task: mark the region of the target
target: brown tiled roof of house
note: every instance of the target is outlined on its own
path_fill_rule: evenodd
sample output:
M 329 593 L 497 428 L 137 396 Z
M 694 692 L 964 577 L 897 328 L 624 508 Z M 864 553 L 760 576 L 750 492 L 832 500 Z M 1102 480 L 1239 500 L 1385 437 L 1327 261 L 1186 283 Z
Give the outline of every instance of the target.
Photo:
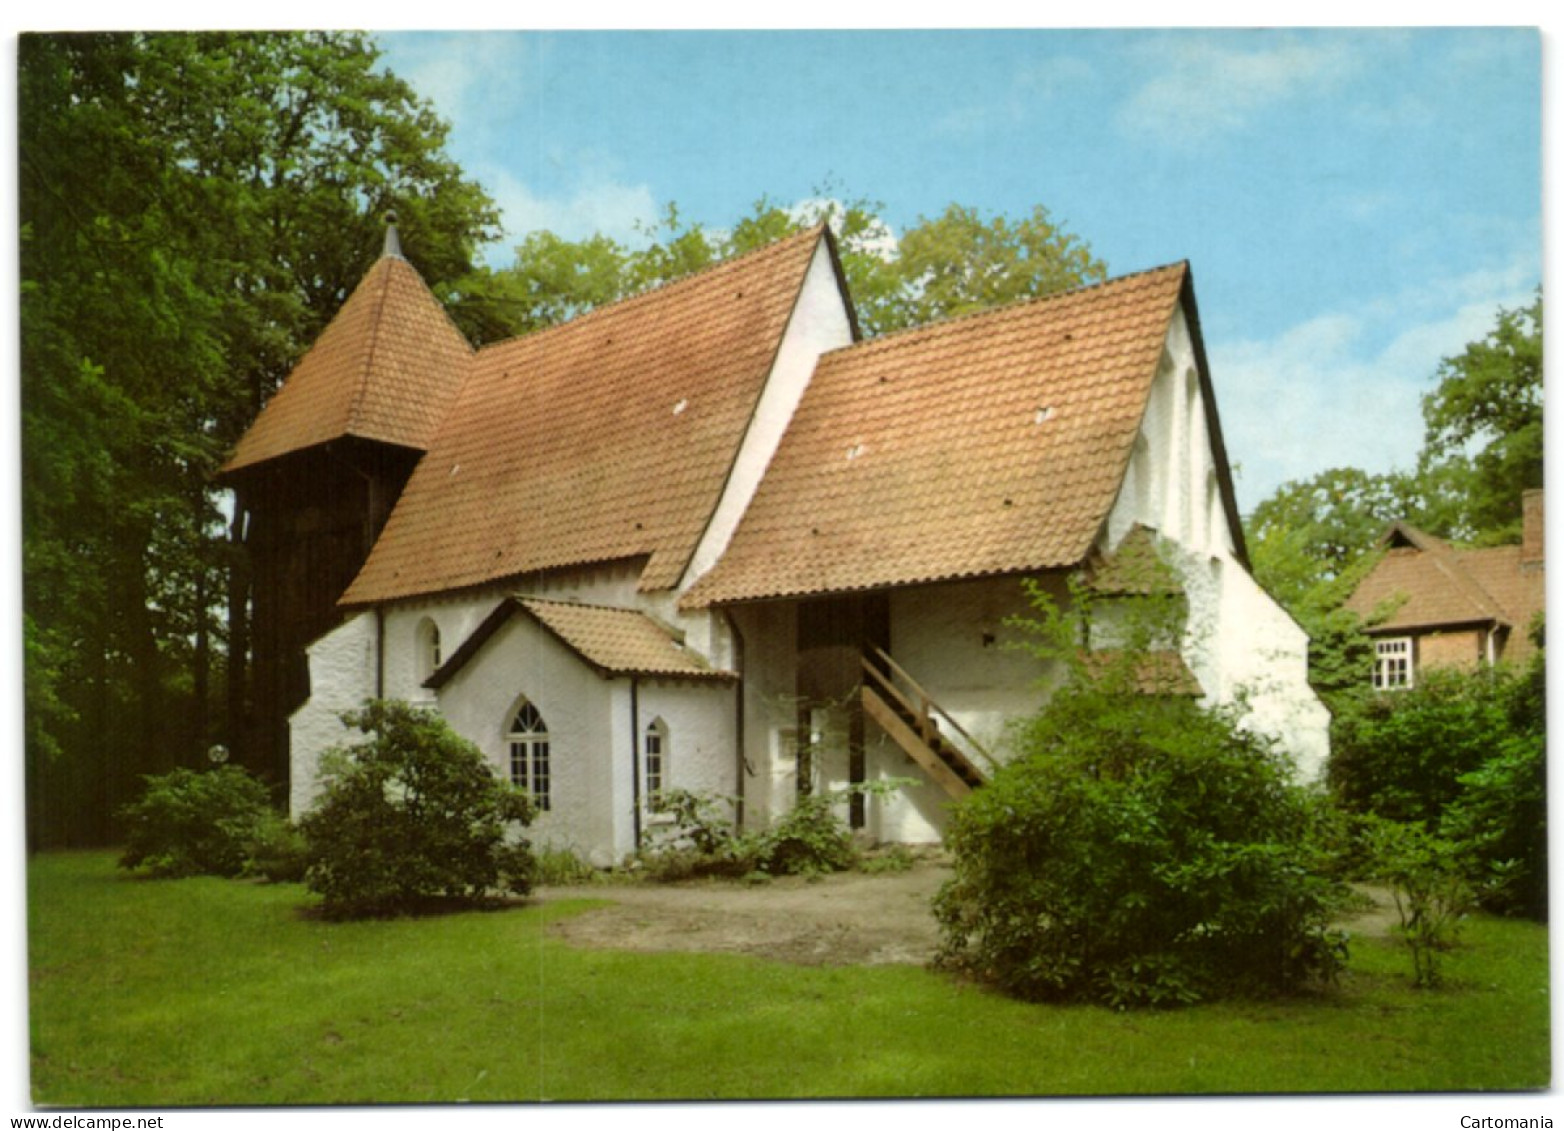
M 1363 580 L 1345 605 L 1366 620 L 1389 609 L 1388 617 L 1369 626 L 1377 634 L 1437 629 L 1469 624 L 1494 624 L 1511 628 L 1510 658 L 1521 658 L 1531 650 L 1524 638 L 1534 617 L 1545 608 L 1545 575 L 1540 563 L 1524 563 L 1522 546 L 1512 545 L 1478 549 L 1459 549 L 1406 523 L 1396 523 L 1387 535 L 1385 556 Z
M 378 260 L 241 439 L 221 474 L 226 474 L 348 435 L 421 450 L 427 449 L 468 375 L 474 351 L 407 260 L 389 253 Z
M 1082 563 L 1115 501 L 1188 270 L 1183 263 L 855 345 L 824 356 L 752 503 L 721 560 L 685 596 L 689 606 L 855 590 L 1072 565 Z
M 1141 694 L 1198 697 L 1204 694 L 1204 690 L 1180 653 L 1175 650 L 1156 650 L 1135 654 L 1112 650 L 1096 650 L 1081 653 L 1080 657 L 1086 678 L 1094 682 L 1108 680 Z
M 455 676 L 482 648 L 506 621 L 522 610 L 589 665 L 605 676 L 636 675 L 657 678 L 709 681 L 731 681 L 737 678 L 734 673 L 709 667 L 699 655 L 685 649 L 666 628 L 639 611 L 518 596 L 506 597 L 424 684 L 437 690 Z
M 815 228 L 684 279 L 546 330 L 479 351 L 467 387 L 410 480 L 363 570 L 341 600 L 351 607 L 464 587 L 543 570 L 640 556 L 648 559 L 639 584 L 648 591 L 676 585 L 719 499 L 824 229 Z
M 520 604 L 557 637 L 600 671 L 610 674 L 634 674 L 680 678 L 732 680 L 735 674 L 710 668 L 701 657 L 678 644 L 666 629 L 639 611 L 535 599 L 521 599 Z
M 1156 531 L 1136 523 L 1110 552 L 1100 555 L 1094 554 L 1089 562 L 1088 583 L 1093 592 L 1107 596 L 1128 596 L 1133 597 L 1182 595 L 1185 591 L 1176 572 L 1159 555 Z

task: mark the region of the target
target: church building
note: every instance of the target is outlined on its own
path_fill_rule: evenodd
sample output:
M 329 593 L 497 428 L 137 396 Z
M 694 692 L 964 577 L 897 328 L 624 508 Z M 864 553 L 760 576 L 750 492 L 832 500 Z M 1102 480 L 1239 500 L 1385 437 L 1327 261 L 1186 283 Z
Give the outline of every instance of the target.
M 387 249 L 245 435 L 221 473 L 244 519 L 252 572 L 256 702 L 287 760 L 293 814 L 311 805 L 321 751 L 350 739 L 339 715 L 373 697 L 402 699 L 438 712 L 539 803 L 532 838 L 607 865 L 635 849 L 661 820 L 657 796 L 676 787 L 730 798 L 746 827 L 761 827 L 805 792 L 889 778 L 913 783 L 843 806 L 853 826 L 877 841 L 937 841 L 951 801 L 980 786 L 1009 753 L 1007 724 L 1045 702 L 1048 672 L 1010 622 L 1031 614 L 1024 579 L 1067 604 L 1076 575 L 1107 589 L 1126 556 L 1153 555 L 1176 577 L 1188 614 L 1162 665 L 1179 690 L 1217 704 L 1246 699 L 1250 725 L 1278 738 L 1306 777 L 1319 773 L 1326 753 L 1327 714 L 1306 683 L 1306 635 L 1252 580 L 1187 263 L 862 341 L 831 232 L 822 226 L 551 328 L 473 350 L 388 234 Z

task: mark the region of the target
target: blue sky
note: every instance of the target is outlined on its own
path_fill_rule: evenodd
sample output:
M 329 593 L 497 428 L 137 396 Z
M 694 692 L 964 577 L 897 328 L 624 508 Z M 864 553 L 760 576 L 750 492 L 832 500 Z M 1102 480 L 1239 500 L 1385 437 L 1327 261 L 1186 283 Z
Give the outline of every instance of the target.
M 452 123 L 451 152 L 502 205 L 509 241 L 490 250 L 493 263 L 509 262 L 508 245 L 536 227 L 578 238 L 598 230 L 633 243 L 636 228 L 671 200 L 690 218 L 720 228 L 764 195 L 789 204 L 830 183 L 837 194 L 878 200 L 896 231 L 955 202 L 1018 218 L 1040 203 L 1119 273 L 1189 259 L 1242 508 L 1246 511 L 1283 481 L 1345 464 L 1380 471 L 1412 465 L 1422 437 L 1419 403 L 1441 359 L 1487 331 L 1498 308 L 1525 305 L 1542 278 L 1541 35 L 1526 29 L 1351 29 L 671 32 L 454 32 L 382 34 L 387 66 L 406 78 Z

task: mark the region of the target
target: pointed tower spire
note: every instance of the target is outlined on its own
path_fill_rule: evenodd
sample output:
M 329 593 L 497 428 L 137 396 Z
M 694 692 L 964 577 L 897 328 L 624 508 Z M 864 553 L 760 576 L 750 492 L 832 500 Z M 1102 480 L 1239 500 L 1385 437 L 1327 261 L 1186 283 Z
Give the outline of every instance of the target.
M 402 259 L 403 255 L 396 226 L 397 216 L 395 210 L 389 210 L 385 213 L 386 231 L 382 257 Z

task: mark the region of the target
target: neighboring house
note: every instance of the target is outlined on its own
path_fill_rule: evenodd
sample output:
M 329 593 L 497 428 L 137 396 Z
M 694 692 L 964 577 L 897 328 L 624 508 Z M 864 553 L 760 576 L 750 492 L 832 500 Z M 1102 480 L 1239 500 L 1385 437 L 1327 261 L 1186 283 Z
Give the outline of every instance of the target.
M 1468 669 L 1503 662 L 1525 663 L 1535 651 L 1530 629 L 1545 607 L 1544 491 L 1536 488 L 1523 495 L 1523 536 L 1521 544 L 1479 549 L 1459 549 L 1406 523 L 1395 522 L 1381 539 L 1382 558 L 1358 586 L 1345 606 L 1363 618 L 1376 649 L 1373 683 L 1377 689 L 1413 687 L 1421 672 L 1437 667 Z
M 1187 265 L 1179 264 L 862 343 L 832 237 L 823 226 L 554 328 L 472 351 L 388 235 L 387 250 L 239 444 L 223 475 L 247 521 L 254 580 L 256 700 L 275 712 L 268 743 L 289 753 L 293 812 L 311 804 L 320 751 L 346 738 L 338 714 L 373 695 L 427 703 L 542 803 L 535 836 L 608 863 L 640 844 L 661 789 L 682 788 L 733 797 L 746 824 L 763 824 L 805 790 L 892 777 L 917 783 L 848 808 L 851 823 L 879 840 L 936 840 L 949 802 L 979 783 L 1006 752 L 1007 721 L 1041 704 L 1043 664 L 1013 643 L 1009 618 L 1029 614 L 1023 577 L 1068 602 L 1067 577 L 1082 570 L 1111 592 L 1126 555 L 1154 555 L 1172 568 L 1190 609 L 1182 642 L 1158 667 L 1169 688 L 1220 703 L 1247 696 L 1254 726 L 1281 738 L 1310 775 L 1324 762 L 1328 716 L 1306 684 L 1306 636 L 1250 578 Z

